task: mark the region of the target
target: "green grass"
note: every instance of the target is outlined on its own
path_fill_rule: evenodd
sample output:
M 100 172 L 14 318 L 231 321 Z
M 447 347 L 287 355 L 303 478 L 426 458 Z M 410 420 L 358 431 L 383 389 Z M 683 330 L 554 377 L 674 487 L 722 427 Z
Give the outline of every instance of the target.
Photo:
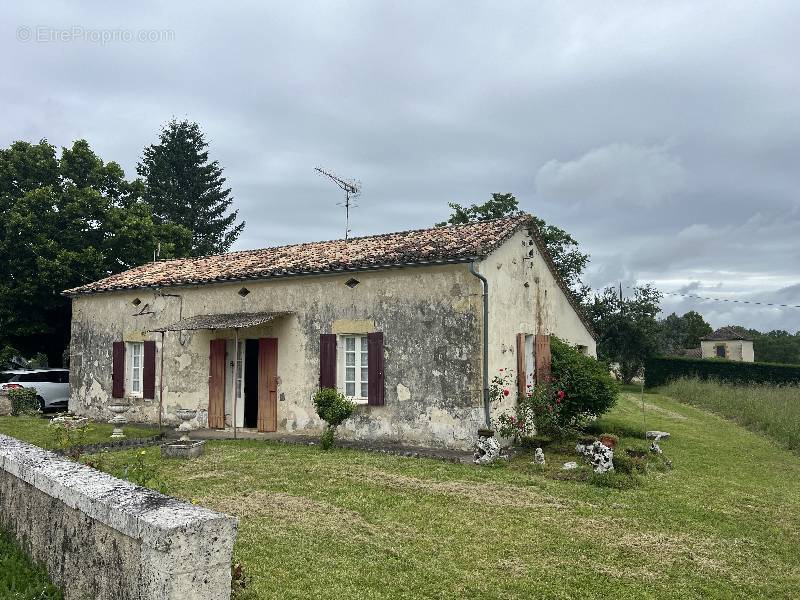
M 674 398 L 719 414 L 747 428 L 771 437 L 785 447 L 800 454 L 800 386 L 780 386 L 763 384 L 744 386 L 685 378 L 674 381 L 660 389 L 663 393 Z
M 192 461 L 161 461 L 157 448 L 146 449 L 145 461 L 159 467 L 171 494 L 240 517 L 234 554 L 252 580 L 247 598 L 480 598 L 505 599 L 528 598 L 800 598 L 800 459 L 769 440 L 707 412 L 655 393 L 645 395 L 644 423 L 639 396 L 625 392 L 612 412 L 594 427 L 621 435 L 620 446 L 639 443 L 642 428 L 667 430 L 673 438 L 661 445 L 674 463 L 673 471 L 652 471 L 633 488 L 614 489 L 579 481 L 555 479 L 568 449 L 545 451 L 549 464 L 541 471 L 523 456 L 502 467 L 484 468 L 340 449 L 325 453 L 316 447 L 253 441 L 209 441 L 205 455 Z M 135 450 L 108 454 L 105 469 L 114 472 L 133 458 Z
M 49 427 L 49 417 L 33 416 L 5 416 L 0 418 L 0 434 L 5 434 L 38 446 L 46 448 L 55 448 L 55 438 Z M 89 432 L 86 437 L 86 444 L 92 444 L 102 442 L 111 441 L 110 435 L 114 426 L 104 423 L 91 423 Z M 135 426 L 125 426 L 124 431 L 127 437 L 134 438 L 149 437 L 157 434 L 157 430 L 151 427 Z
M 0 530 L 0 598 L 7 600 L 60 600 L 62 596 L 60 591 L 51 583 L 46 573 L 40 566 L 32 564 L 25 554 L 4 531 Z

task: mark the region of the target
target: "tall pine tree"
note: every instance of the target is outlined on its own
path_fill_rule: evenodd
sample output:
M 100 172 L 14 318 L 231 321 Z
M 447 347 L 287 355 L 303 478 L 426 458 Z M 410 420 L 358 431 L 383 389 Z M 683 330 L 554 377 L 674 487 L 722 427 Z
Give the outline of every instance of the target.
M 137 168 L 139 175 L 145 179 L 145 199 L 153 208 L 155 217 L 161 221 L 182 225 L 192 232 L 191 255 L 196 256 L 221 253 L 227 251 L 243 230 L 245 222 L 235 223 L 239 211 L 227 212 L 232 202 L 229 189 L 224 187 L 225 181 L 218 161 L 209 161 L 205 137 L 198 124 L 187 120 L 179 121 L 173 118 L 161 130 L 158 143 L 144 149 L 143 157 Z

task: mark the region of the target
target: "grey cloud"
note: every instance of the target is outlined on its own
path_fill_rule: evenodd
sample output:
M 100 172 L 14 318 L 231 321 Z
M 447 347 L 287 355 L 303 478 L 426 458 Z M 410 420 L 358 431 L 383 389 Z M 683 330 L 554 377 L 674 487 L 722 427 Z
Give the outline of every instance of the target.
M 352 219 L 354 235 L 427 226 L 447 216 L 446 202 L 477 203 L 493 192 L 515 192 L 524 208 L 570 231 L 593 257 L 587 279 L 593 286 L 651 281 L 673 292 L 695 281 L 741 296 L 768 295 L 800 283 L 800 172 L 796 166 L 800 150 L 800 70 L 800 4 L 787 0 L 732 4 L 728 1 L 651 3 L 407 2 L 197 4 L 178 0 L 168 3 L 86 5 L 62 2 L 4 3 L 0 47 L 6 60 L 0 88 L 4 118 L 0 124 L 0 144 L 44 138 L 62 146 L 84 137 L 104 159 L 119 161 L 131 176 L 143 147 L 155 139 L 159 126 L 173 115 L 197 120 L 208 134 L 212 157 L 220 160 L 247 228 L 236 247 L 243 248 L 341 236 L 344 226 L 339 191 L 317 176 L 312 167 L 321 165 L 363 181 L 364 193 Z M 174 39 L 158 43 L 20 43 L 15 28 L 33 26 L 172 30 Z M 695 305 L 716 319 L 797 329 L 796 315 L 704 304 Z

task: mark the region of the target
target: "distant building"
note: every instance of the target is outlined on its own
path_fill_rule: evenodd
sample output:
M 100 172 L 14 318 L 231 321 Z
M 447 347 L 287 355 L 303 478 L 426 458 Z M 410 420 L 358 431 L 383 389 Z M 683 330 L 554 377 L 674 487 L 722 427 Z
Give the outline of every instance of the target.
M 701 338 L 701 348 L 702 358 L 720 358 L 735 361 L 754 362 L 754 358 L 753 341 L 740 334 L 737 330 L 731 327 L 723 327 L 709 335 Z

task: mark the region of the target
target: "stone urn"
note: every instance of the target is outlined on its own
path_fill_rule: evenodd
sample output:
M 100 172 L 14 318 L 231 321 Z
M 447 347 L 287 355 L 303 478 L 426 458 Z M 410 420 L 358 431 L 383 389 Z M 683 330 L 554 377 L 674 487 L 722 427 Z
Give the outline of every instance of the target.
M 127 423 L 127 419 L 122 415 L 129 410 L 129 404 L 112 404 L 108 408 L 115 415 L 109 421 L 114 427 L 110 437 L 114 439 L 119 439 L 126 438 L 122 427 Z
M 176 411 L 176 415 L 182 422 L 176 429 L 176 431 L 182 434 L 178 441 L 185 442 L 191 442 L 189 434 L 192 430 L 192 427 L 189 422 L 195 418 L 198 410 L 186 409 L 179 409 Z

